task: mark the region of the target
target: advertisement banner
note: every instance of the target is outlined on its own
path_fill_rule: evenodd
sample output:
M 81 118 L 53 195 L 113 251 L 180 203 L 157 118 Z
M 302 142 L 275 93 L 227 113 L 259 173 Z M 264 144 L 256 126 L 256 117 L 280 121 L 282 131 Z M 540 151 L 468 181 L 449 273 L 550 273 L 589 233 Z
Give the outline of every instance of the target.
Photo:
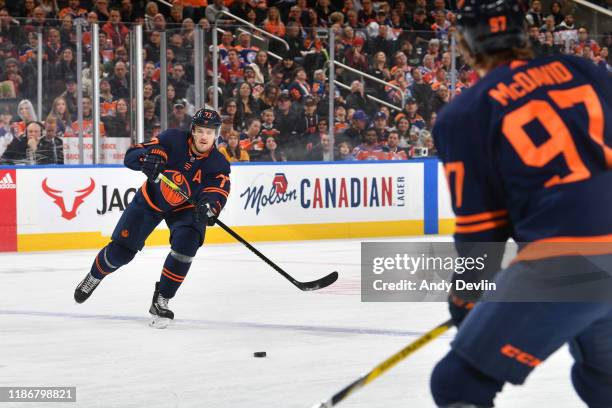
M 261 241 L 414 235 L 423 233 L 424 201 L 424 167 L 422 162 L 392 162 L 373 164 L 319 164 L 297 165 L 290 164 L 232 165 L 230 197 L 220 218 L 250 240 Z M 92 248 L 107 243 L 116 223 L 145 180 L 142 173 L 122 167 L 107 167 L 51 168 L 18 168 L 19 186 L 16 197 L 18 250 L 45 250 L 67 248 Z M 218 227 L 207 229 L 206 242 L 233 242 L 232 238 Z M 162 221 L 148 244 L 168 244 L 167 225 Z
M 16 205 L 17 183 L 17 174 L 15 170 L 6 170 L 0 169 L 0 214 L 2 214 L 0 218 L 0 251 L 17 251 L 17 216 Z
M 101 138 L 100 153 L 100 162 L 107 164 L 122 164 L 124 159 L 125 153 L 131 144 L 131 138 L 107 137 Z M 64 145 L 64 164 L 79 164 L 80 155 L 79 154 L 79 139 L 76 137 L 66 137 L 63 139 Z M 84 138 L 83 144 L 84 158 L 84 164 L 93 164 L 93 143 L 91 138 Z

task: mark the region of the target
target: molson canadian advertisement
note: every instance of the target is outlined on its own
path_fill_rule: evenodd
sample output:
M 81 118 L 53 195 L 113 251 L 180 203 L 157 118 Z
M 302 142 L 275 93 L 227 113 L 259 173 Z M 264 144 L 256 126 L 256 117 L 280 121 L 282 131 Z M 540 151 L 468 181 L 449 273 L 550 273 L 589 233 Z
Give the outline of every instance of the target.
M 233 165 L 231 175 L 231 194 L 220 219 L 250 240 L 263 241 L 420 235 L 427 232 L 427 219 L 435 216 L 436 230 L 438 221 L 437 206 L 440 199 L 443 214 L 449 212 L 446 186 L 436 161 L 403 162 L 332 164 L 287 164 Z M 66 166 L 14 169 L 0 169 L 0 190 L 2 251 L 24 251 L 75 248 L 96 248 L 108 242 L 114 226 L 145 180 L 144 174 L 118 166 L 92 167 Z M 168 230 L 163 221 L 147 241 L 147 245 L 163 245 L 168 243 Z M 207 229 L 206 243 L 232 242 L 232 238 L 218 227 Z M 436 212 L 428 214 L 424 211 L 426 200 L 435 201 Z M 426 169 L 435 173 L 426 176 Z

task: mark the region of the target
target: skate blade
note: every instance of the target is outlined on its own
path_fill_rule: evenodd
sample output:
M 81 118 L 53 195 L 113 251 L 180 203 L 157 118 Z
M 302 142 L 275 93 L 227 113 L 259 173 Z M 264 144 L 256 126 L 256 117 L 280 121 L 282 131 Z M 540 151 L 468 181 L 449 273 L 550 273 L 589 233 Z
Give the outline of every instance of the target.
M 151 315 L 148 325 L 153 328 L 160 329 L 164 329 L 168 327 L 169 326 L 172 319 L 162 317 L 155 315 Z

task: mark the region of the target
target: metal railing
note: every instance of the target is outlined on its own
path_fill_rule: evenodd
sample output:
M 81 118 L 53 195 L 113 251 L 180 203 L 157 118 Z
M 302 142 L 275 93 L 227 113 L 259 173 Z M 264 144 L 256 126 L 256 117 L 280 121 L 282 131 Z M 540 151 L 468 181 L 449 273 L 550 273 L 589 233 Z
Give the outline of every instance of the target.
M 401 108 L 397 109 L 400 110 L 405 106 L 405 92 L 398 86 L 358 70 L 347 65 L 334 60 L 330 60 L 333 64 L 338 66 L 349 71 L 359 75 L 368 79 L 384 85 L 396 90 L 400 93 L 401 97 Z

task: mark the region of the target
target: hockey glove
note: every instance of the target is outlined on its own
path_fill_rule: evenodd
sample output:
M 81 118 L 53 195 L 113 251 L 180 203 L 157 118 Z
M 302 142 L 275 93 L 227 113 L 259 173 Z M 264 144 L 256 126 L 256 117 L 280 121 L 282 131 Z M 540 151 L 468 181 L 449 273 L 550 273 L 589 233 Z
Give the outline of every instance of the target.
M 462 322 L 466 317 L 470 311 L 474 308 L 475 304 L 474 302 L 465 301 L 460 298 L 456 295 L 451 293 L 448 298 L 449 310 L 452 320 L 456 327 L 458 328 Z
M 167 161 L 167 154 L 163 148 L 157 145 L 149 148 L 143 160 L 142 165 L 141 171 L 147 176 L 150 181 L 155 182 L 159 174 L 165 170 Z
M 200 200 L 195 208 L 195 212 L 194 217 L 197 224 L 205 222 L 208 226 L 212 226 L 216 223 L 217 215 L 213 209 L 210 203 L 204 200 Z

